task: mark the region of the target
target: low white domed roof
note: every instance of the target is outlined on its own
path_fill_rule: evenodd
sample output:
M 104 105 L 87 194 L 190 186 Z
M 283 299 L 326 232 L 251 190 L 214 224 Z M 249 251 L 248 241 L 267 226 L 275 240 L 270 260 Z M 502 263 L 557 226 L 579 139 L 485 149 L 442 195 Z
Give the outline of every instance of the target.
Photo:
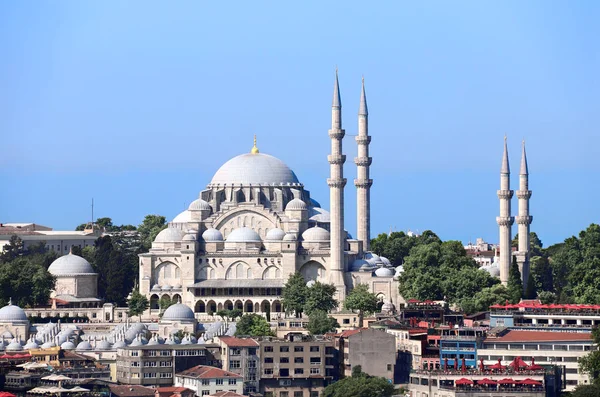
M 26 313 L 19 307 L 10 303 L 7 305 L 0 309 L 0 323 L 28 321 Z
M 51 348 L 56 347 L 56 345 L 53 341 L 49 341 L 44 343 L 43 343 L 41 347 L 43 349 L 47 349 Z
M 261 242 L 261 239 L 258 233 L 251 229 L 246 227 L 242 227 L 233 230 L 227 237 L 226 242 Z
M 382 313 L 383 312 L 390 312 L 394 311 L 395 307 L 394 306 L 390 301 L 385 301 L 381 308 Z
M 193 242 L 197 239 L 195 231 L 191 231 L 190 229 L 185 235 L 182 240 L 183 241 Z
M 357 259 L 351 264 L 350 269 L 352 271 L 372 271 L 374 268 L 374 266 L 370 264 L 370 263 L 363 259 Z
M 76 347 L 73 342 L 68 341 L 63 343 L 62 343 L 60 347 L 64 350 L 72 350 L 76 349 Z
M 400 277 L 400 276 L 404 271 L 403 265 L 400 265 L 395 268 L 395 272 L 394 277 Z
M 372 265 L 376 266 L 380 266 L 384 264 L 383 263 L 380 257 L 376 254 L 371 252 L 367 252 L 364 257 L 364 259 Z
M 26 344 L 25 343 L 24 349 L 28 349 L 26 350 L 33 349 L 38 349 L 39 347 L 35 340 L 31 339 L 30 338 Z
M 126 342 L 122 340 L 119 340 L 115 342 L 113 346 L 114 349 L 126 347 L 127 346 Z
M 195 317 L 193 311 L 186 305 L 178 303 L 169 307 L 164 313 L 162 317 L 161 321 L 189 321 L 194 320 Z
M 375 275 L 378 277 L 393 277 L 395 273 L 392 269 L 382 267 L 379 268 L 375 270 Z
M 6 346 L 5 350 L 8 351 L 22 351 L 23 349 L 23 347 L 18 341 L 14 340 Z
M 188 210 L 191 211 L 200 211 L 205 210 L 210 211 L 211 209 L 209 203 L 204 200 L 199 198 L 195 200 L 189 205 Z
M 185 210 L 176 216 L 172 221 L 172 223 L 186 223 L 191 221 L 191 214 L 189 210 Z
M 300 199 L 296 198 L 295 198 L 288 202 L 288 203 L 285 208 L 286 211 L 291 210 L 305 210 L 308 208 L 305 202 Z
M 270 230 L 269 230 L 266 236 L 266 240 L 277 241 L 282 241 L 286 234 L 282 229 L 278 228 L 274 228 Z
M 391 263 L 389 259 L 385 257 L 381 256 L 380 255 L 380 259 L 384 266 L 391 266 Z
M 179 242 L 184 238 L 185 232 L 177 228 L 167 228 L 158 233 L 154 241 L 155 242 Z
M 306 286 L 310 288 L 311 287 L 316 284 L 316 281 L 314 280 L 309 280 L 306 284 Z
M 283 239 L 283 241 L 297 241 L 297 237 L 295 233 L 286 233 L 286 234 Z
M 70 253 L 60 257 L 54 261 L 52 263 L 48 268 L 48 272 L 55 276 L 65 275 L 82 274 L 95 274 L 95 273 L 90 263 L 85 259 L 77 255 Z
M 307 242 L 314 241 L 330 241 L 330 233 L 326 229 L 319 227 L 311 227 L 306 230 L 302 235 L 302 239 Z
M 202 235 L 202 239 L 206 242 L 218 242 L 223 241 L 223 237 L 222 233 L 218 230 L 213 228 L 210 228 L 205 231 L 204 231 Z
M 83 341 L 79 343 L 76 348 L 77 351 L 90 351 L 93 349 L 91 345 L 88 341 Z
M 329 223 L 330 221 L 330 213 L 322 208 L 312 207 L 309 211 L 308 215 L 310 220 L 323 223 Z
M 99 342 L 96 347 L 96 350 L 111 350 L 112 347 L 111 343 L 106 340 L 103 340 Z
M 212 179 L 210 185 L 279 185 L 298 184 L 299 182 L 295 174 L 284 162 L 277 158 L 267 154 L 259 153 L 248 153 L 234 157 L 221 166 Z

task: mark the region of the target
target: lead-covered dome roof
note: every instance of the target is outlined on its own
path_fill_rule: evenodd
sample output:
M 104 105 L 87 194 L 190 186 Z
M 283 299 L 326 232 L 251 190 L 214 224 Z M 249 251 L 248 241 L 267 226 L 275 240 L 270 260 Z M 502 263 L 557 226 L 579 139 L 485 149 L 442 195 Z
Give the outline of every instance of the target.
M 249 228 L 245 227 L 241 227 L 233 230 L 227 237 L 226 240 L 228 242 L 262 242 L 259 234 L 253 230 Z
M 260 153 L 246 153 L 233 158 L 228 161 L 220 167 L 211 180 L 210 185 L 278 185 L 299 184 L 299 181 L 294 172 L 281 160 L 271 155 Z
M 48 271 L 53 275 L 58 276 L 62 275 L 83 274 L 93 274 L 95 273 L 92 267 L 88 261 L 80 256 L 69 253 L 69 254 L 62 256 L 57 259 L 49 266 Z
M 195 317 L 193 311 L 186 305 L 178 303 L 169 307 L 164 313 L 162 317 L 161 321 L 189 321 L 194 320 Z
M 186 234 L 183 230 L 176 228 L 167 228 L 158 233 L 154 241 L 157 242 L 180 242 Z
M 10 304 L 0 309 L 0 322 L 14 322 L 27 321 L 28 319 L 26 314 L 23 309 L 15 305 Z
M 319 227 L 312 227 L 304 231 L 302 235 L 302 239 L 307 242 L 314 241 L 330 241 L 330 233 L 326 229 Z

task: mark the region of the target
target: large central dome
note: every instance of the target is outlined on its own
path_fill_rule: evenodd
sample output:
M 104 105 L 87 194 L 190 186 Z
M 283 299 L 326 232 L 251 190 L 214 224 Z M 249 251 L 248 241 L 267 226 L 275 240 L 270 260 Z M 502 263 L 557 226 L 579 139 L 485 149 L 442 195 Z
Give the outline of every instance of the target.
M 237 156 L 228 161 L 216 172 L 211 181 L 210 185 L 269 185 L 277 185 L 300 184 L 295 174 L 284 162 L 277 158 L 267 154 L 257 153 L 249 153 Z

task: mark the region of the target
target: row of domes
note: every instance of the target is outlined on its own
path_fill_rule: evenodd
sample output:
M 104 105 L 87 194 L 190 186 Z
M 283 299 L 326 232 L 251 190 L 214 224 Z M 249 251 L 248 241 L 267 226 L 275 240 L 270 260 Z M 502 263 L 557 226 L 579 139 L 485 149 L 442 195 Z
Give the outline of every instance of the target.
M 203 232 L 202 239 L 206 242 L 223 242 L 223 241 L 236 243 L 245 242 L 256 242 L 258 243 L 263 241 L 258 233 L 252 229 L 247 227 L 240 227 L 232 231 L 225 240 L 220 230 L 210 228 Z M 177 228 L 166 228 L 157 235 L 154 241 L 164 243 L 171 242 L 192 241 L 196 241 L 195 231 L 190 231 L 186 232 Z M 321 242 L 330 240 L 330 233 L 326 229 L 316 226 L 307 229 L 301 236 L 303 241 L 312 242 Z M 265 237 L 265 241 L 295 241 L 296 237 L 295 233 L 287 233 L 279 228 L 273 228 L 268 231 Z

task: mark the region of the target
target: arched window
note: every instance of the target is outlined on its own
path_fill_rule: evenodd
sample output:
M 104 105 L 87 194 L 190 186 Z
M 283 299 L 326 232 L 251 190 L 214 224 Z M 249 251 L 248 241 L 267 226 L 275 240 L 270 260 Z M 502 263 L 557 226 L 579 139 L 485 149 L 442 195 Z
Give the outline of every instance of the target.
M 240 262 L 236 267 L 236 278 L 239 279 L 243 279 L 244 277 L 244 267 Z
M 208 275 L 207 279 L 213 279 L 215 278 L 215 274 L 214 269 L 210 268 L 209 267 Z
M 167 264 L 167 265 L 164 266 L 164 278 L 166 279 L 170 279 L 171 277 L 171 266 Z
M 247 272 L 246 277 L 248 279 L 252 279 L 252 270 L 249 268 L 248 267 L 246 274 Z
M 180 277 L 180 270 L 178 266 L 175 266 L 175 270 L 174 273 L 175 273 L 174 275 L 176 279 L 179 279 Z

